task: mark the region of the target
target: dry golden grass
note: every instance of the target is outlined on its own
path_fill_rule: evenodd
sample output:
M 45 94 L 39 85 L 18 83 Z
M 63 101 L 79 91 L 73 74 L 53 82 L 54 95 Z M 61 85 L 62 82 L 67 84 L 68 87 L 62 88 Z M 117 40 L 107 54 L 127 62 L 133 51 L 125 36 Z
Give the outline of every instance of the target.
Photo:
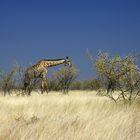
M 29 97 L 14 97 L 6 96 L 7 97 L 0 96 L 0 140 L 140 140 L 140 108 L 139 104 L 135 104 L 130 107 L 125 105 L 117 105 L 111 102 L 105 97 L 100 97 L 96 96 L 94 92 L 75 91 L 76 92 L 70 92 L 69 96 L 58 93 L 53 92 L 48 94 L 40 95 L 36 93 Z

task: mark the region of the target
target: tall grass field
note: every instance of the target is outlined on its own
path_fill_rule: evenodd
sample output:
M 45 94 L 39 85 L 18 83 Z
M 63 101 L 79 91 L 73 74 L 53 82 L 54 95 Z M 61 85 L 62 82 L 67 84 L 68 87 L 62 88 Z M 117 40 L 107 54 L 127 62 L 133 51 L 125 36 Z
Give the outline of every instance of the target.
M 34 91 L 31 96 L 25 96 L 21 97 L 13 96 L 0 96 L 0 140 L 140 140 L 140 103 L 135 103 L 130 106 L 122 104 L 123 103 L 116 104 L 105 97 L 96 96 L 96 92 L 82 91 L 69 91 L 71 92 L 67 95 L 57 92 L 52 92 L 48 94 L 41 95 Z

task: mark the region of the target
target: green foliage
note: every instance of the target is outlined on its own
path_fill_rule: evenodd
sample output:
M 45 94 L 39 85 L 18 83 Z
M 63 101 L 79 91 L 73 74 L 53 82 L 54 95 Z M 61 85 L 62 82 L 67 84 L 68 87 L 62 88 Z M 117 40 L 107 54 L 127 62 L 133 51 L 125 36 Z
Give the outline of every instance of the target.
M 83 82 L 83 89 L 90 90 L 98 90 L 100 87 L 100 81 L 96 79 L 92 79 L 94 80 L 88 80 Z
M 83 82 L 81 81 L 74 81 L 71 86 L 71 89 L 74 90 L 82 90 L 83 88 Z
M 97 73 L 100 78 L 102 82 L 102 83 L 107 91 L 107 96 L 114 100 L 115 102 L 120 99 L 123 99 L 124 103 L 125 102 L 129 101 L 130 105 L 133 99 L 133 102 L 140 93 L 140 86 L 139 88 L 140 82 L 140 71 L 136 63 L 136 59 L 135 56 L 128 56 L 124 58 L 122 58 L 119 56 L 110 57 L 107 53 L 99 53 L 98 57 L 95 60 L 95 66 Z M 120 92 L 117 99 L 115 97 L 114 99 L 113 92 L 116 90 Z
M 82 80 L 80 81 L 76 81 L 72 83 L 71 89 L 74 90 L 98 90 L 100 87 L 100 81 L 98 79 L 94 79 L 92 80 L 86 80 L 82 81 Z

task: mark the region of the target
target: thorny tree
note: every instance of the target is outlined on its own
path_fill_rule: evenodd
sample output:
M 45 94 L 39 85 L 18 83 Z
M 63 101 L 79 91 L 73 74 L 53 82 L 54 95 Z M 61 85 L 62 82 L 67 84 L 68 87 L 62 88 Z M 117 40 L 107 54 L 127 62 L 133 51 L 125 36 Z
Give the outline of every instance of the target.
M 95 64 L 95 66 L 97 73 L 101 80 L 101 82 L 106 90 L 106 92 L 104 95 L 110 98 L 116 102 L 123 99 L 124 103 L 129 102 L 130 105 L 139 95 L 140 97 L 140 70 L 137 65 L 136 62 L 137 55 L 130 55 L 123 58 L 119 56 L 111 57 L 106 53 L 101 53 L 101 51 L 95 59 L 94 58 Z M 115 92 L 116 91 L 118 92 Z

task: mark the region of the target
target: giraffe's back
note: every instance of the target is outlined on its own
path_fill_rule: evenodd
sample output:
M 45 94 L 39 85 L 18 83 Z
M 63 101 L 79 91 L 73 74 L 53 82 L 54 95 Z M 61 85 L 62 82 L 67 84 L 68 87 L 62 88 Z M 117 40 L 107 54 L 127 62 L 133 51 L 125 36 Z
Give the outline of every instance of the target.
M 30 79 L 39 77 L 42 73 L 44 70 L 44 68 L 40 61 L 38 63 L 28 68 L 25 73 L 26 77 L 30 78 Z

